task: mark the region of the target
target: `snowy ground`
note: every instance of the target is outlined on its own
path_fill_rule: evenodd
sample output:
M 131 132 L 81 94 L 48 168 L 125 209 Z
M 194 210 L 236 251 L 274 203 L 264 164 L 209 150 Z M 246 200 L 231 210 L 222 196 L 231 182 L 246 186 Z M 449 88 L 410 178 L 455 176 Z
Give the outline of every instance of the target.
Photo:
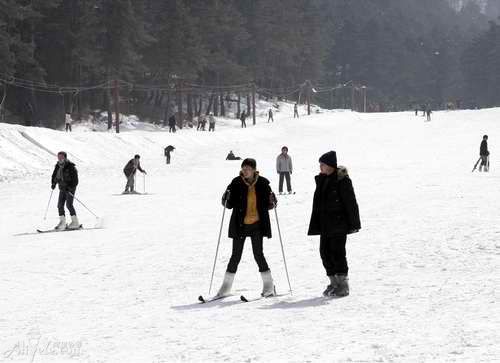
M 500 360 L 500 295 L 500 232 L 498 228 L 499 168 L 496 145 L 500 139 L 500 110 L 436 112 L 430 124 L 410 113 L 368 114 L 335 111 L 292 120 L 289 113 L 278 113 L 274 125 L 259 119 L 258 126 L 241 130 L 227 124 L 214 134 L 185 130 L 174 135 L 163 132 L 134 131 L 118 134 L 80 131 L 70 133 L 0 124 L 0 312 L 0 362 L 173 362 L 177 361 L 296 362 L 384 362 L 445 361 L 490 362 Z M 221 214 L 220 197 L 231 178 L 238 174 L 239 163 L 224 161 L 230 148 L 241 157 L 256 157 L 261 174 L 271 179 L 276 190 L 275 157 L 286 143 L 294 160 L 293 185 L 298 194 L 280 198 L 278 210 L 294 295 L 248 304 L 239 303 L 239 294 L 258 294 L 262 285 L 248 243 L 235 282 L 235 297 L 216 304 L 199 305 L 196 296 L 207 293 Z M 337 150 L 340 163 L 349 167 L 360 206 L 363 230 L 348 240 L 351 296 L 328 302 L 319 297 L 327 282 L 320 261 L 317 238 L 306 237 L 318 157 L 330 149 Z M 50 192 L 50 175 L 55 159 L 50 153 L 66 149 L 79 169 L 81 182 L 76 196 L 103 218 L 106 229 L 45 235 L 13 236 L 56 224 L 57 215 L 53 200 L 48 222 L 41 221 Z M 115 196 L 124 189 L 123 165 L 136 153 L 141 153 L 143 167 L 147 170 L 146 187 L 151 196 Z M 265 249 L 279 292 L 288 291 L 276 228 L 273 223 L 275 238 L 265 242 Z M 491 174 L 471 173 L 483 133 L 490 134 Z M 218 288 L 230 253 L 226 220 L 215 282 Z M 82 224 L 93 226 L 97 220 L 76 203 Z M 174 144 L 173 164 L 166 167 L 162 152 L 165 145 Z M 139 190 L 143 188 L 142 176 L 138 178 Z

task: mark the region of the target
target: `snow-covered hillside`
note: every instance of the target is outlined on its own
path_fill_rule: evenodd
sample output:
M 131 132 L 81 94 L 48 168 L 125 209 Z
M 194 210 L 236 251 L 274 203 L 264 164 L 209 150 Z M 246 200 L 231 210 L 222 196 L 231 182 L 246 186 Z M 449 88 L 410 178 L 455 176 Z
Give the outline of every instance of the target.
M 241 131 L 238 121 L 224 121 L 215 133 L 183 130 L 173 135 L 163 131 L 132 131 L 119 134 L 78 130 L 73 133 L 0 124 L 0 290 L 0 361 L 163 362 L 189 361 L 204 362 L 328 362 L 499 361 L 500 293 L 500 256 L 498 147 L 500 136 L 500 110 L 435 112 L 431 123 L 412 113 L 372 114 L 326 112 L 293 120 L 290 104 L 277 114 L 275 124 L 259 117 L 258 124 Z M 280 197 L 278 211 L 294 294 L 243 305 L 237 296 L 259 294 L 262 284 L 248 243 L 234 284 L 234 297 L 218 303 L 199 305 L 196 296 L 207 293 L 222 210 L 219 197 L 239 170 L 239 162 L 224 161 L 229 150 L 242 157 L 256 157 L 259 171 L 277 188 L 275 159 L 283 145 L 288 145 L 294 164 L 292 183 L 297 195 Z M 325 300 L 320 296 L 327 282 L 319 255 L 317 238 L 306 236 L 319 155 L 331 149 L 337 150 L 340 164 L 348 166 L 359 201 L 363 230 L 348 240 L 351 296 L 338 300 Z M 58 150 L 66 150 L 79 169 L 80 181 L 76 196 L 104 220 L 105 229 L 41 235 L 14 235 L 57 224 L 54 200 L 47 221 L 41 221 L 50 193 L 50 176 Z M 274 239 L 266 240 L 264 248 L 280 294 L 288 291 L 274 215 L 272 217 Z M 136 152 L 142 155 L 141 162 L 149 176 L 137 178 L 140 192 L 145 187 L 150 195 L 118 195 L 126 185 L 121 169 Z M 486 133 L 490 135 L 491 174 L 470 173 L 478 155 L 481 136 Z M 216 288 L 220 284 L 231 250 L 226 221 L 215 278 Z M 82 224 L 94 226 L 96 219 L 76 202 Z M 170 143 L 176 147 L 170 166 L 165 165 L 162 149 Z M 74 344 L 72 353 L 59 348 L 64 342 Z

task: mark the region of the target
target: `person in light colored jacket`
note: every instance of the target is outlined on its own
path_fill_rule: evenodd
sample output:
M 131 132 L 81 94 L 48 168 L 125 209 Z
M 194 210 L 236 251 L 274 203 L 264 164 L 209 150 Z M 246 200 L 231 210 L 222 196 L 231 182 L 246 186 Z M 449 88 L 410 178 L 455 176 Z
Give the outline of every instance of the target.
M 292 192 L 291 179 L 291 175 L 293 171 L 292 160 L 288 152 L 288 146 L 283 146 L 281 150 L 281 154 L 277 156 L 276 166 L 277 172 L 279 175 L 279 193 L 282 194 L 283 192 L 283 183 L 286 178 L 287 190 L 290 195 Z

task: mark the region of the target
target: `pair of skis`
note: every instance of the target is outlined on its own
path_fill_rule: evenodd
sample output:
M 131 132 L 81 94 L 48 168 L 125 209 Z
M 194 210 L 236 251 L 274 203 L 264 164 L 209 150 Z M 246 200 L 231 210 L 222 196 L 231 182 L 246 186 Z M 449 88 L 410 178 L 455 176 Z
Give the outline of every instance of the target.
M 276 297 L 280 297 L 288 295 L 289 294 L 274 294 L 276 295 L 266 296 L 260 296 L 249 298 L 251 297 L 247 297 L 244 295 L 240 295 L 240 301 L 244 303 L 254 302 L 257 301 L 274 298 Z M 228 298 L 232 296 L 233 295 L 216 296 L 209 298 L 204 298 L 201 294 L 198 298 L 198 301 L 203 304 L 219 301 Z

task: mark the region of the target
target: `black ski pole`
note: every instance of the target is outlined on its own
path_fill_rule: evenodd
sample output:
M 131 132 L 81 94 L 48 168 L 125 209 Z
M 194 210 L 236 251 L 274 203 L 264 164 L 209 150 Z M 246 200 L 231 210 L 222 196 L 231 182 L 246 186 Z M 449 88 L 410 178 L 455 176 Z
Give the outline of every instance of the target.
M 286 260 L 283 243 L 281 234 L 278 216 L 277 211 L 277 205 L 275 201 L 274 206 L 274 208 L 276 220 L 278 231 L 281 248 L 282 252 L 285 270 L 287 278 L 290 291 L 291 295 L 293 293 L 290 281 L 287 265 Z
M 221 221 L 218 239 L 216 250 L 211 277 L 209 291 L 209 295 L 211 294 L 211 290 L 212 288 L 214 275 L 219 249 L 222 232 L 225 214 L 228 200 L 230 195 L 230 191 L 228 189 L 225 194 L 225 199 L 223 208 L 223 212 Z
M 473 172 L 476 170 L 478 165 L 482 158 L 480 157 L 477 162 L 476 162 L 472 171 Z
M 71 196 L 86 209 L 93 215 L 98 219 L 100 218 L 93 212 L 82 202 L 77 198 L 74 195 L 74 194 L 68 191 L 68 194 Z

